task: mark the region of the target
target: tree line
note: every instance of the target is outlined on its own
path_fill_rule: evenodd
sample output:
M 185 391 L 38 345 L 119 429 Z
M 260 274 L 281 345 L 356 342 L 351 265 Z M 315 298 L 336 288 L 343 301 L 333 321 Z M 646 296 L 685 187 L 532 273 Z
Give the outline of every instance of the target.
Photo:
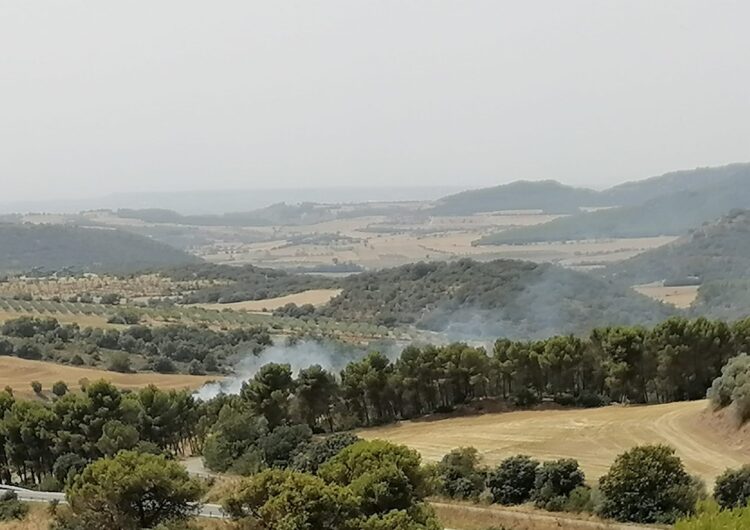
M 24 317 L 6 321 L 0 328 L 0 332 L 5 338 L 0 338 L 0 355 L 15 355 L 22 358 L 36 360 L 44 359 L 57 360 L 63 350 L 71 353 L 64 359 L 74 365 L 97 362 L 101 350 L 142 355 L 148 359 L 148 366 L 155 371 L 166 373 L 184 371 L 196 374 L 220 371 L 219 362 L 240 351 L 258 353 L 265 347 L 271 345 L 271 337 L 267 328 L 260 326 L 217 331 L 204 326 L 192 326 L 177 324 L 155 327 L 138 324 L 120 330 L 113 328 L 104 329 L 88 327 L 82 328 L 77 324 L 62 324 L 54 318 Z M 115 358 L 108 368 L 118 371 L 128 371 L 131 363 L 125 358 Z
M 554 400 L 562 405 L 599 406 L 612 402 L 657 403 L 705 398 L 707 391 L 730 359 L 750 349 L 750 319 L 733 324 L 703 319 L 672 318 L 654 327 L 612 327 L 595 329 L 588 337 L 558 336 L 536 341 L 497 340 L 490 350 L 460 342 L 441 346 L 408 346 L 395 361 L 377 352 L 349 363 L 338 375 L 317 366 L 293 374 L 289 364 L 267 364 L 244 386 L 241 395 L 251 414 L 264 416 L 272 427 L 284 423 L 305 423 L 314 431 L 333 431 L 358 426 L 367 426 L 439 412 L 447 412 L 472 401 L 490 398 L 508 400 L 519 406 L 529 406 L 545 400 Z

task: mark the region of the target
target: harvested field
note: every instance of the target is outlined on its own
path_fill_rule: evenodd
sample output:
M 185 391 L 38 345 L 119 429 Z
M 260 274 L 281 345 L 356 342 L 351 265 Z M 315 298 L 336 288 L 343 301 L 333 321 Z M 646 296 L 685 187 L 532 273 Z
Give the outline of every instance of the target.
M 487 464 L 493 465 L 505 458 L 518 454 L 527 454 L 539 459 L 548 460 L 565 457 L 577 458 L 590 480 L 595 480 L 605 473 L 617 455 L 636 445 L 652 443 L 668 444 L 675 448 L 691 473 L 699 475 L 710 485 L 727 467 L 739 467 L 750 461 L 750 440 L 732 438 L 711 427 L 706 418 L 707 401 L 697 401 L 648 406 L 613 406 L 595 409 L 528 411 L 489 414 L 432 421 L 411 421 L 389 426 L 363 430 L 359 434 L 366 439 L 380 438 L 407 445 L 418 450 L 427 461 L 436 461 L 453 448 L 471 446 L 477 448 Z
M 666 287 L 659 283 L 655 284 L 647 284 L 634 286 L 633 289 L 640 293 L 653 299 L 667 303 L 679 308 L 689 308 L 694 303 L 698 296 L 699 286 L 686 286 Z
M 557 530 L 562 528 L 566 530 L 630 530 L 652 528 L 645 526 L 625 524 L 603 521 L 592 517 L 578 516 L 571 514 L 555 514 L 533 509 L 525 506 L 517 507 L 481 506 L 464 503 L 439 501 L 431 503 L 441 522 L 447 528 L 466 530 L 486 530 L 492 528 L 511 528 L 515 530 Z
M 12 387 L 17 395 L 29 397 L 33 395 L 30 385 L 31 381 L 39 381 L 45 389 L 49 389 L 54 383 L 61 380 L 65 382 L 72 388 L 77 388 L 81 379 L 95 380 L 102 379 L 108 380 L 118 387 L 126 389 L 137 389 L 153 384 L 164 390 L 173 389 L 196 389 L 209 381 L 216 380 L 216 376 L 199 376 L 150 373 L 141 373 L 125 374 L 89 368 L 76 367 L 40 361 L 33 361 L 21 359 L 14 357 L 0 357 L 0 389 L 8 386 Z
M 220 310 L 228 309 L 235 310 L 242 310 L 255 312 L 270 311 L 280 308 L 290 303 L 293 303 L 299 306 L 310 304 L 317 306 L 324 305 L 333 298 L 341 293 L 341 289 L 316 289 L 269 299 L 246 301 L 222 304 L 194 304 L 205 309 Z

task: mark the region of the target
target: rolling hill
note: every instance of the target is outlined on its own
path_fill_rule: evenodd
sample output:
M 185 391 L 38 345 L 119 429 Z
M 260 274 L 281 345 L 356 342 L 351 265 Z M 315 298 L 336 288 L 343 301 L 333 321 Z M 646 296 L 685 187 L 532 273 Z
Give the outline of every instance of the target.
M 541 210 L 547 213 L 573 213 L 586 206 L 602 206 L 607 204 L 601 194 L 593 190 L 568 186 L 552 180 L 538 182 L 526 181 L 518 181 L 506 185 L 467 191 L 445 197 L 439 200 L 429 212 L 433 215 L 469 215 L 478 213 L 508 210 Z
M 345 321 L 369 321 L 385 325 L 413 324 L 422 329 L 444 332 L 453 337 L 486 337 L 533 338 L 563 333 L 585 333 L 594 327 L 613 324 L 645 324 L 657 322 L 673 314 L 674 310 L 605 280 L 552 265 L 510 260 L 481 263 L 470 260 L 451 262 L 420 263 L 374 272 L 364 273 L 344 279 L 341 284 L 342 293 L 317 311 L 321 314 Z
M 132 233 L 111 229 L 49 224 L 0 224 L 0 272 L 26 272 L 33 269 L 48 272 L 69 269 L 77 271 L 101 271 L 123 273 L 141 269 L 173 266 L 199 262 L 198 258 L 166 245 Z
M 671 244 L 645 252 L 630 259 L 609 266 L 605 272 L 607 277 L 631 284 L 637 284 L 664 281 L 669 284 L 677 284 L 688 277 L 696 277 L 705 282 L 746 278 L 750 269 L 750 210 L 738 210 L 714 222 L 704 224 Z
M 540 225 L 513 229 L 486 236 L 478 240 L 476 244 L 519 244 L 541 242 L 609 238 L 644 237 L 667 235 L 680 235 L 709 220 L 717 218 L 736 208 L 743 208 L 750 204 L 750 164 L 738 164 L 722 168 L 706 169 L 670 174 L 638 184 L 633 183 L 602 192 L 609 196 L 609 200 L 623 202 L 634 201 L 637 196 L 646 197 L 643 203 L 578 214 L 559 219 Z

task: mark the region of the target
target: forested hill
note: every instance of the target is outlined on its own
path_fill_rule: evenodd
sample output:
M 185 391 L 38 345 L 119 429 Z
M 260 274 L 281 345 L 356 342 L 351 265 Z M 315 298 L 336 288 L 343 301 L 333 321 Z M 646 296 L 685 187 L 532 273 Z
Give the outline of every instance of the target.
M 119 230 L 48 224 L 0 224 L 0 272 L 25 272 L 34 269 L 50 272 L 66 269 L 82 271 L 131 272 L 139 269 L 172 266 L 198 262 L 198 258 L 166 245 L 138 235 Z
M 468 215 L 476 213 L 506 210 L 523 210 L 527 209 L 540 210 L 549 213 L 570 213 L 577 212 L 580 207 L 604 205 L 603 199 L 598 192 L 589 189 L 567 186 L 555 181 L 543 181 L 539 182 L 519 181 L 510 184 L 487 188 L 467 191 L 441 198 L 430 212 L 434 215 Z
M 663 281 L 670 283 L 679 283 L 689 277 L 697 277 L 704 281 L 711 281 L 747 278 L 750 271 L 750 210 L 737 210 L 715 222 L 707 223 L 671 244 L 648 251 L 623 262 L 610 265 L 605 272 L 608 277 L 622 280 L 630 284 L 636 284 Z
M 658 322 L 675 311 L 635 293 L 631 290 L 588 275 L 551 265 L 509 260 L 481 263 L 469 260 L 455 262 L 419 263 L 350 277 L 344 280 L 342 293 L 318 311 L 323 314 L 344 321 L 370 321 L 385 325 L 414 324 L 423 329 L 446 332 L 457 337 L 479 337 L 502 336 L 513 338 L 534 338 L 552 334 L 586 332 L 595 327 L 618 324 L 646 324 Z
M 750 202 L 750 165 L 731 166 L 732 171 L 701 187 L 699 179 L 690 178 L 685 182 L 694 184 L 683 189 L 653 198 L 641 204 L 614 208 L 560 218 L 541 225 L 513 229 L 488 236 L 479 240 L 479 244 L 520 244 L 532 242 L 558 241 L 603 238 L 643 237 L 665 235 L 680 235 L 703 223 L 720 217 L 733 209 L 746 207 Z

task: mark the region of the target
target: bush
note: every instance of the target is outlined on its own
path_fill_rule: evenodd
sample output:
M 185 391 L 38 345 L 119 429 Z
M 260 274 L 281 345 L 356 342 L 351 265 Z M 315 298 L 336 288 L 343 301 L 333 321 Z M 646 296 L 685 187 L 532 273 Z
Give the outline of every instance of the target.
M 40 395 L 41 394 L 43 389 L 42 384 L 38 381 L 32 381 L 30 385 L 33 391 L 36 395 Z
M 584 486 L 579 486 L 570 493 L 563 511 L 574 513 L 594 513 L 596 509 L 596 505 L 594 493 L 591 488 Z
M 0 521 L 21 520 L 25 518 L 28 513 L 29 509 L 28 505 L 19 501 L 16 494 L 11 491 L 0 493 Z
M 156 372 L 166 374 L 176 373 L 177 369 L 173 361 L 166 357 L 158 357 L 152 361 L 152 369 Z
M 606 475 L 600 479 L 600 488 L 604 497 L 600 514 L 620 521 L 642 523 L 661 523 L 670 524 L 680 517 L 691 514 L 701 495 L 700 486 L 685 470 L 682 461 L 674 454 L 675 450 L 665 445 L 638 446 L 619 456 Z
M 439 491 L 444 495 L 456 499 L 477 499 L 484 489 L 485 473 L 480 467 L 480 459 L 477 451 L 474 447 L 455 449 L 445 456 L 437 465 L 435 470 L 439 481 Z
M 59 381 L 53 384 L 52 391 L 55 396 L 60 397 L 64 396 L 68 392 L 68 388 L 67 384 L 63 381 Z
M 584 486 L 585 476 L 577 461 L 572 459 L 563 459 L 551 462 L 545 462 L 536 472 L 533 499 L 537 507 L 553 511 L 563 511 L 567 505 L 570 494 L 577 488 Z
M 109 363 L 108 370 L 121 373 L 131 373 L 131 362 L 128 354 L 121 352 L 114 352 L 111 357 Z
M 506 505 L 515 505 L 527 502 L 531 497 L 534 490 L 536 473 L 539 463 L 527 456 L 519 455 L 505 460 L 493 471 L 487 476 L 487 485 L 491 492 L 495 503 Z
M 594 408 L 606 406 L 611 403 L 610 399 L 606 396 L 601 395 L 593 393 L 586 392 L 579 395 L 576 399 L 576 405 L 580 407 L 587 408 Z
M 743 507 L 747 506 L 750 499 L 750 465 L 747 465 L 737 470 L 728 470 L 717 478 L 714 490 L 714 497 L 720 506 L 724 509 L 729 509 Z
M 540 401 L 539 397 L 537 393 L 531 389 L 527 388 L 522 388 L 515 393 L 513 397 L 513 401 L 516 407 L 526 407 L 538 404 Z

